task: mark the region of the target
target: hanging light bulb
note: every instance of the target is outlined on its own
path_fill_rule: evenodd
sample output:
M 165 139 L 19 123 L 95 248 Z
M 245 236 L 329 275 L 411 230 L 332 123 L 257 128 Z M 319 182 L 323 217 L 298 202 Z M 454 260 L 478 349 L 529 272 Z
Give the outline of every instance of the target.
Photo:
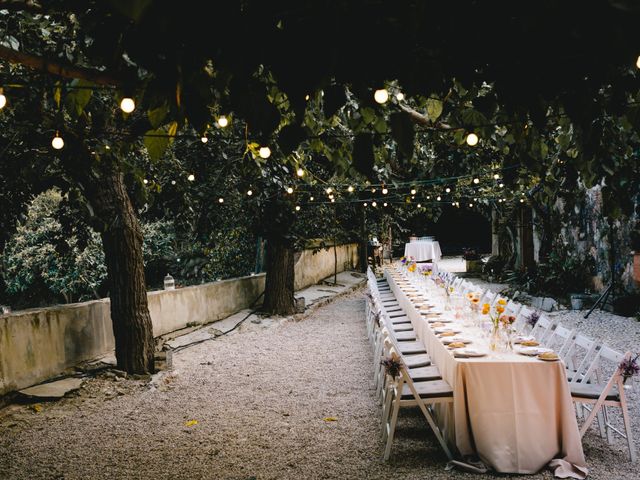
M 416 189 L 414 188 L 412 188 L 410 192 L 412 194 L 410 195 L 415 195 L 416 193 Z
M 476 146 L 479 140 L 478 136 L 474 133 L 469 133 L 466 138 L 466 143 L 470 146 Z
M 474 178 L 473 181 L 474 184 L 479 184 L 480 181 L 479 178 Z
M 218 197 L 218 201 L 220 204 L 224 203 L 224 198 L 220 197 L 219 199 Z
M 371 191 L 373 193 L 377 192 L 376 191 L 376 188 L 372 188 Z
M 383 205 L 385 207 L 387 207 L 387 202 L 384 202 Z
M 292 187 L 288 187 L 286 190 L 288 194 L 292 194 L 294 190 Z
M 187 178 L 190 181 L 194 181 L 195 179 L 195 175 L 193 174 L 189 174 Z
M 335 198 L 331 198 L 330 200 L 332 204 L 333 203 L 335 202 Z
M 305 170 L 304 172 L 303 168 L 299 167 L 296 172 L 298 177 L 303 177 L 305 174 Z
M 640 57 L 639 55 L 636 61 L 636 67 L 640 69 Z
M 148 179 L 144 178 L 146 179 L 143 179 L 143 182 L 145 185 L 148 184 Z
M 314 201 L 314 197 L 312 195 L 309 199 L 310 201 Z
M 219 117 L 218 116 L 217 122 L 218 126 L 222 128 L 228 126 L 229 121 L 227 117 L 223 115 Z
M 130 113 L 134 111 L 135 107 L 135 103 L 133 99 L 129 97 L 125 97 L 121 100 L 120 105 L 120 107 L 122 111 L 126 113 Z
M 446 193 L 450 193 L 451 191 L 451 190 L 448 186 L 445 190 Z
M 61 136 L 60 136 L 58 131 L 56 131 L 55 135 L 52 140 L 51 144 L 54 149 L 59 150 L 63 148 L 64 146 L 64 141 Z
M 388 193 L 388 189 L 386 187 L 382 189 L 382 194 L 386 195 Z
M 264 159 L 266 159 L 270 157 L 271 153 L 271 151 L 269 147 L 268 146 L 264 146 L 259 148 L 259 156 Z
M 305 96 L 305 100 L 308 101 L 309 101 L 310 97 L 310 95 L 308 94 L 306 95 Z
M 363 206 L 366 207 L 368 206 L 368 203 L 366 202 L 364 202 Z
M 298 205 L 296 205 L 295 209 L 296 211 L 300 211 L 301 207 Z
M 502 184 L 501 182 L 499 185 L 499 188 L 503 188 L 504 186 L 503 182 Z
M 329 187 L 326 189 L 326 193 L 328 194 L 331 194 L 333 190 L 331 187 Z
M 473 203 L 469 203 L 469 207 L 473 207 Z
M 436 199 L 437 201 L 441 201 L 441 196 L 437 196 Z
M 524 203 L 525 200 L 522 198 L 520 199 L 520 203 Z
M 335 198 L 333 194 L 330 194 L 329 197 L 329 199 L 334 199 Z
M 456 202 L 452 202 L 452 206 L 456 206 Z
M 206 144 L 208 142 L 208 138 L 205 136 L 207 135 L 203 135 L 201 138 L 201 142 L 204 144 Z
M 4 94 L 2 89 L 0 89 L 0 109 L 4 108 L 6 106 L 7 100 L 5 95 Z
M 247 196 L 252 196 L 253 194 L 252 190 L 250 188 L 247 192 Z
M 493 178 L 496 180 L 498 180 L 500 177 L 501 176 L 497 173 L 493 175 Z
M 349 186 L 347 189 L 349 193 L 352 193 L 354 191 L 354 187 L 353 186 Z
M 374 92 L 374 98 L 377 103 L 382 104 L 386 103 L 387 102 L 389 98 L 389 94 L 387 90 L 385 89 L 379 89 Z
M 430 196 L 427 196 L 426 199 L 429 200 L 430 198 Z
M 419 202 L 417 205 L 418 208 L 421 208 L 421 204 Z
M 377 202 L 375 201 L 373 201 L 372 204 L 373 207 L 376 207 L 377 206 Z
M 402 92 L 398 92 L 396 95 L 396 99 L 399 101 L 403 101 L 405 98 L 404 94 Z

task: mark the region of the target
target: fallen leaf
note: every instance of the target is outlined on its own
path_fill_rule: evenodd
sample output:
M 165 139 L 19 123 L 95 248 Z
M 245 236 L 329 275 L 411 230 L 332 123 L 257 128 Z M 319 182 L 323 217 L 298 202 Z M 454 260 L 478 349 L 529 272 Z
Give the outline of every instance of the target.
M 326 422 L 336 422 L 338 419 L 335 417 L 325 417 L 323 420 Z
M 185 421 L 185 426 L 190 427 L 198 424 L 198 421 L 196 420 L 190 420 L 186 422 Z

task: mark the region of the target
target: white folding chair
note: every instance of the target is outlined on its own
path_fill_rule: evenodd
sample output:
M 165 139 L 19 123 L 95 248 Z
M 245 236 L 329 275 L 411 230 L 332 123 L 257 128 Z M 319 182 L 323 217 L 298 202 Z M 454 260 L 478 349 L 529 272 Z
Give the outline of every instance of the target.
M 399 375 L 394 378 L 388 375 L 383 414 L 383 436 L 386 440 L 383 457 L 385 461 L 389 458 L 393 442 L 400 407 L 411 407 L 418 406 L 449 459 L 453 458 L 452 454 L 445 441 L 443 436 L 430 411 L 434 404 L 453 403 L 453 389 L 445 380 L 434 380 L 414 382 L 400 354 L 392 346 L 391 351 L 392 358 L 399 359 L 401 364 Z
M 578 334 L 570 345 L 565 355 L 564 361 L 568 371 L 567 373 L 570 383 L 577 383 L 582 381 L 591 364 L 594 360 L 594 356 L 598 347 L 598 343 L 594 340 L 582 334 Z
M 572 341 L 575 336 L 575 329 L 570 329 L 559 323 L 558 324 L 551 334 L 547 337 L 546 342 L 547 347 L 554 350 L 563 361 L 565 360 L 567 351 L 568 351 Z
M 580 429 L 580 434 L 582 438 L 598 414 L 602 414 L 604 427 L 608 440 L 614 433 L 626 439 L 629 451 L 631 462 L 636 462 L 635 446 L 633 442 L 631 426 L 624 387 L 622 373 L 619 367 L 620 363 L 631 358 L 631 352 L 623 354 L 603 345 L 597 353 L 597 361 L 592 364 L 585 376 L 587 380 L 579 383 L 571 383 L 570 386 L 573 402 L 593 405 L 590 413 Z M 606 409 L 609 405 L 621 408 L 625 432 L 619 430 L 608 421 L 608 415 Z M 606 368 L 605 363 L 614 364 L 613 373 L 606 382 L 597 380 L 596 370 Z
M 557 323 L 557 319 L 551 319 L 545 315 L 540 315 L 540 317 L 531 331 L 531 335 L 539 342 L 544 345 L 546 344 L 546 340 L 551 334 L 556 323 Z

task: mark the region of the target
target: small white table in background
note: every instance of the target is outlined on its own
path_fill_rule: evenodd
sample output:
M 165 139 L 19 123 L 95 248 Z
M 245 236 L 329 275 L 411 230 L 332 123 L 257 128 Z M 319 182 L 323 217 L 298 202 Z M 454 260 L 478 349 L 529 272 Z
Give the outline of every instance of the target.
M 438 241 L 426 241 L 414 241 L 405 244 L 405 248 L 404 257 L 413 257 L 414 260 L 420 262 L 428 260 L 435 262 L 441 261 L 441 249 Z

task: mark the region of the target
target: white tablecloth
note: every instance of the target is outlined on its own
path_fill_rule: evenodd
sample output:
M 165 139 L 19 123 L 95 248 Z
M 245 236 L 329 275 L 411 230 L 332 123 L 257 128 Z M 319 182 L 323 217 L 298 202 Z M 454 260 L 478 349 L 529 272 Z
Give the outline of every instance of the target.
M 415 242 L 406 243 L 404 257 L 412 257 L 416 261 L 422 261 L 431 260 L 434 262 L 438 262 L 441 257 L 441 249 L 438 241 L 413 241 Z
M 438 421 L 449 443 L 456 447 L 462 456 L 475 455 L 498 472 L 531 474 L 537 472 L 547 465 L 559 468 L 556 475 L 568 474 L 583 479 L 587 470 L 576 418 L 563 362 L 545 362 L 515 353 L 494 353 L 489 351 L 488 342 L 479 329 L 461 320 L 449 324 L 462 331 L 458 336 L 472 339 L 471 348 L 490 353 L 482 358 L 456 358 L 435 333 L 433 329 L 414 304 L 425 301 L 406 295 L 394 279 L 403 275 L 394 270 L 386 270 L 385 275 L 399 303 L 410 319 L 418 337 L 424 344 L 434 364 L 438 366 L 442 376 L 454 389 L 454 402 L 439 409 Z M 454 316 L 453 312 L 445 311 L 442 302 L 425 296 L 427 300 L 449 318 Z M 425 291 L 416 285 L 417 290 Z

